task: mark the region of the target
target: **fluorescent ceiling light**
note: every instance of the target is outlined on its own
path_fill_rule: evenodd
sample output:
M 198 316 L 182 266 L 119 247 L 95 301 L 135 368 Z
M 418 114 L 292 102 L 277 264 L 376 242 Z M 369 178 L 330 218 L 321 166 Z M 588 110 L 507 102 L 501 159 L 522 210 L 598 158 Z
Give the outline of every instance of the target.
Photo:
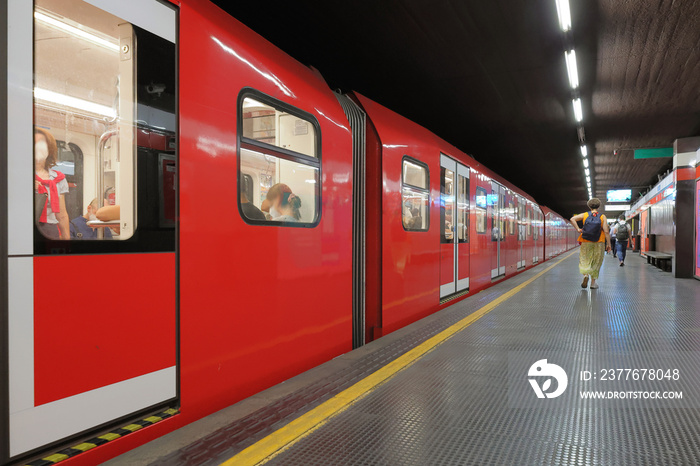
M 572 101 L 573 105 L 575 117 L 577 122 L 578 122 L 582 121 L 583 117 L 582 112 L 582 106 L 580 98 L 578 98 Z
M 626 211 L 630 209 L 630 205 L 628 204 L 624 204 L 619 205 L 606 205 L 604 210 L 609 211 Z
M 109 41 L 103 38 L 73 26 L 37 11 L 35 11 L 34 16 L 36 20 L 53 27 L 85 40 L 94 44 L 113 51 L 118 52 L 120 48 L 118 44 Z
M 586 176 L 586 180 L 589 184 L 591 182 L 590 177 L 591 176 Z
M 587 177 L 589 177 L 590 174 L 590 170 L 587 168 L 584 170 Z
M 587 157 L 588 153 L 587 150 L 587 146 L 583 145 L 581 147 L 581 153 L 583 157 Z
M 577 69 L 575 50 L 572 49 L 571 51 L 565 53 L 565 57 L 570 85 L 572 89 L 577 89 L 579 84 Z
M 40 88 L 34 88 L 34 99 L 69 107 L 87 112 L 112 118 L 117 117 L 116 112 L 113 108 L 98 104 L 85 100 L 69 96 Z
M 561 29 L 565 32 L 571 30 L 571 20 L 570 9 L 568 0 L 555 0 Z
M 588 168 L 589 166 L 589 164 L 588 159 L 584 159 L 583 162 L 585 168 Z

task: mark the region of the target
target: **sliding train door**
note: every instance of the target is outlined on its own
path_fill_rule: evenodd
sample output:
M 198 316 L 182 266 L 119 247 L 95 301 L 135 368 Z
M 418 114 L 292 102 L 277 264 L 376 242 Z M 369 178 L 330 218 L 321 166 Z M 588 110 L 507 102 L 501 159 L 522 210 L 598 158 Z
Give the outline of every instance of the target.
M 525 267 L 525 256 L 524 252 L 526 237 L 526 225 L 525 206 L 525 202 L 523 198 L 517 195 L 517 224 L 518 232 L 517 263 L 517 268 L 521 268 Z
M 469 289 L 469 168 L 442 154 L 441 155 L 441 169 L 440 173 L 441 193 L 440 208 L 441 212 L 440 277 L 440 298 Z
M 458 163 L 457 166 L 457 192 L 456 207 L 457 215 L 456 220 L 457 264 L 455 275 L 457 286 L 457 292 L 461 292 L 469 289 L 470 262 L 470 255 L 469 235 L 470 227 L 469 223 L 470 203 L 470 172 L 469 168 Z
M 492 266 L 491 277 L 495 278 L 505 274 L 505 225 L 506 221 L 505 214 L 505 188 L 500 184 L 496 182 L 492 182 L 492 192 L 488 200 L 489 216 L 491 223 L 491 240 L 494 247 L 492 251 Z
M 9 384 L 7 411 L 9 431 L 0 428 L 1 463 L 53 448 L 123 422 L 125 426 L 138 416 L 177 406 L 176 354 L 177 350 L 177 127 L 176 8 L 156 0 L 14 0 L 6 2 L 8 25 L 8 107 L 12 111 L 7 123 L 8 195 L 7 202 L 8 336 L 7 372 L 1 375 Z
M 696 230 L 695 243 L 695 264 L 694 276 L 700 279 L 700 178 L 696 182 L 696 195 L 695 200 L 696 204 L 695 215 Z
M 457 288 L 456 277 L 456 271 L 458 267 L 457 254 L 457 243 L 455 222 L 456 216 L 456 205 L 455 198 L 457 170 L 457 162 L 441 153 L 440 160 L 440 187 L 441 191 L 440 206 L 440 220 L 441 224 L 440 235 L 440 298 L 454 294 Z

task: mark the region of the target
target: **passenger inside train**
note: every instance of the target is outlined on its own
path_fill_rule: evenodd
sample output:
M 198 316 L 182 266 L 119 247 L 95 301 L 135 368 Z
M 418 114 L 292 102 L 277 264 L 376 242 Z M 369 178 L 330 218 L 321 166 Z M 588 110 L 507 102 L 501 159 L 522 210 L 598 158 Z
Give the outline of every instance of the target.
M 301 199 L 293 193 L 284 192 L 282 195 L 279 202 L 279 209 L 280 216 L 273 218 L 274 221 L 285 222 L 297 222 L 301 219 L 301 214 L 300 210 L 301 206 Z
M 319 132 L 314 117 L 262 94 L 243 90 L 240 107 L 242 128 L 240 158 L 240 170 L 246 181 L 245 193 L 239 189 L 239 201 L 245 222 L 272 225 L 305 223 L 312 224 L 318 220 L 320 201 L 319 181 L 320 177 L 320 149 Z M 243 207 L 247 201 L 264 213 L 265 219 L 256 218 L 245 213 L 250 207 Z M 281 223 L 269 223 L 264 220 L 274 220 Z
M 87 207 L 85 214 L 77 217 L 70 221 L 70 233 L 71 239 L 93 240 L 98 238 L 98 231 L 96 227 L 89 224 L 88 222 L 94 222 L 98 220 L 97 214 L 99 207 L 99 203 L 97 198 L 94 198 Z M 112 231 L 108 228 L 104 228 L 104 238 L 108 239 L 112 238 Z
M 277 208 L 283 193 L 290 193 L 293 191 L 286 184 L 278 183 L 274 185 L 267 191 L 265 199 L 261 205 L 261 209 L 265 214 L 266 220 L 281 216 Z
M 69 218 L 66 207 L 65 195 L 69 192 L 69 189 L 65 174 L 53 168 L 57 163 L 57 144 L 53 135 L 48 131 L 42 128 L 35 128 L 34 134 L 35 142 L 34 158 L 35 172 L 35 203 L 36 225 L 43 235 L 52 239 L 70 239 Z
M 427 231 L 429 226 L 429 217 L 428 213 L 429 205 L 429 175 L 427 165 L 405 156 L 403 163 L 402 178 L 403 176 L 402 195 L 403 210 L 402 219 L 403 225 L 406 230 L 413 231 Z
M 256 220 L 266 220 L 266 215 L 250 201 L 247 193 L 252 190 L 252 186 L 250 186 L 250 176 L 245 175 L 241 175 L 239 179 L 240 187 L 241 209 L 244 215 L 248 218 Z
M 34 121 L 39 135 L 48 141 L 49 156 L 41 143 L 35 146 L 35 162 L 46 156 L 46 167 L 36 166 L 35 211 L 36 237 L 39 242 L 74 239 L 129 240 L 139 229 L 142 233 L 135 241 L 142 241 L 141 249 L 174 243 L 174 227 L 176 219 L 176 184 L 175 49 L 173 44 L 118 17 L 77 0 L 36 0 L 34 19 Z M 110 206 L 109 222 L 99 221 L 97 209 Z M 79 242 L 73 248 L 98 247 Z M 51 198 L 55 183 L 56 200 Z M 47 198 L 43 209 L 41 195 Z

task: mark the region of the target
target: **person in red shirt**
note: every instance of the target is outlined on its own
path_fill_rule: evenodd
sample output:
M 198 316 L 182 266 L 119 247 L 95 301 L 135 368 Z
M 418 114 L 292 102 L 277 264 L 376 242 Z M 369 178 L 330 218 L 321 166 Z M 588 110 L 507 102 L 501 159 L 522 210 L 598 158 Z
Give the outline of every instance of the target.
M 45 129 L 36 127 L 34 131 L 35 144 L 34 153 L 35 175 L 35 193 L 44 195 L 34 201 L 45 204 L 36 206 L 37 212 L 41 209 L 36 220 L 37 227 L 44 236 L 50 239 L 70 239 L 69 218 L 66 207 L 65 196 L 69 190 L 68 184 L 63 173 L 52 168 L 57 164 L 58 149 L 55 139 L 51 133 Z

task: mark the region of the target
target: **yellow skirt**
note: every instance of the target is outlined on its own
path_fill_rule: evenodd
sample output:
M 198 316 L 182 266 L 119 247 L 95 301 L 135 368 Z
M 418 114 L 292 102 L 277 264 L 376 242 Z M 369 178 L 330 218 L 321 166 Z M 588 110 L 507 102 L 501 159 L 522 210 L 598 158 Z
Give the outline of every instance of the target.
M 603 242 L 591 243 L 585 242 L 581 244 L 579 259 L 579 269 L 581 274 L 586 275 L 590 275 L 592 279 L 598 279 L 599 276 L 599 272 L 603 262 L 605 253 L 605 243 Z

